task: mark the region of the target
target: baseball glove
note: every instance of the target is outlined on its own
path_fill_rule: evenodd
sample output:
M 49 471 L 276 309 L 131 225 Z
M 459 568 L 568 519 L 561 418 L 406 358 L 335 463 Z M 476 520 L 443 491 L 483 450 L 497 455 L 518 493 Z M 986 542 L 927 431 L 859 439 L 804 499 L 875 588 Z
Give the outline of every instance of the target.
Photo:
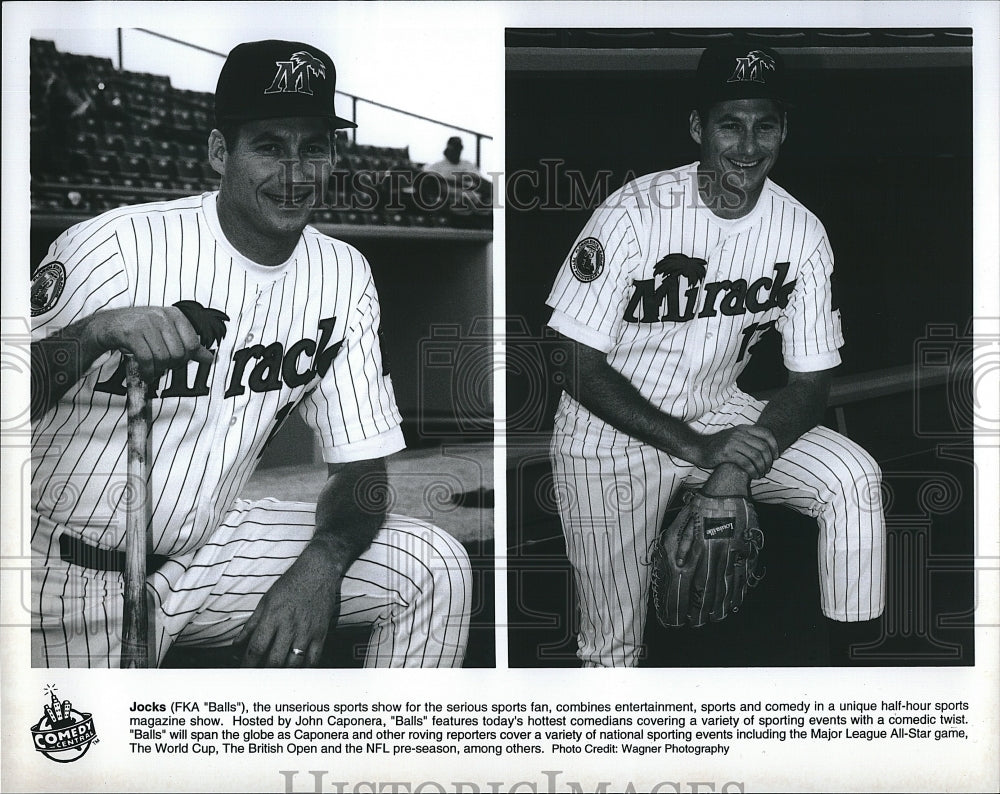
M 694 492 L 685 495 L 685 504 L 674 520 L 659 533 L 651 556 L 655 607 L 659 622 L 666 627 L 705 625 L 709 620 L 720 621 L 741 608 L 748 589 L 757 585 L 764 576 L 764 568 L 758 564 L 758 555 L 763 546 L 763 537 L 753 505 L 747 498 L 736 496 L 716 497 Z

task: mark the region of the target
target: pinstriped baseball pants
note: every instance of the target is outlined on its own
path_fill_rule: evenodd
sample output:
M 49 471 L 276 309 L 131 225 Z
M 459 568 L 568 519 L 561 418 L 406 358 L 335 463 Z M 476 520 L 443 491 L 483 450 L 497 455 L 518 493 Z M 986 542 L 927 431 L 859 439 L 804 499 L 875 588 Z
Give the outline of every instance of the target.
M 556 497 L 576 586 L 580 610 L 579 657 L 585 666 L 635 666 L 640 657 L 650 583 L 649 553 L 670 501 L 681 486 L 699 486 L 710 473 L 640 442 L 603 446 L 588 443 L 588 428 L 559 415 L 550 447 L 556 484 Z M 857 444 L 822 426 L 807 432 L 782 454 L 765 477 L 750 483 L 754 501 L 780 504 L 817 519 L 820 604 L 824 615 L 837 621 L 860 621 L 879 617 L 885 606 L 885 528 L 880 492 L 881 472 L 876 462 Z M 711 433 L 756 421 L 766 404 L 740 392 L 727 405 L 689 424 L 700 432 Z
M 350 566 L 341 586 L 338 626 L 372 625 L 365 667 L 461 667 L 465 655 L 471 602 L 471 574 L 466 550 L 443 530 L 418 520 L 390 513 L 370 547 Z M 255 502 L 239 500 L 207 544 L 192 553 L 172 558 L 148 578 L 155 593 L 158 662 L 162 661 L 170 645 L 214 647 L 232 645 L 266 591 L 294 561 L 313 534 L 315 505 L 267 499 Z M 36 564 L 32 579 L 33 618 L 32 647 L 34 667 L 118 667 L 121 645 L 122 576 L 118 573 L 90 570 L 62 562 L 55 551 L 44 566 Z

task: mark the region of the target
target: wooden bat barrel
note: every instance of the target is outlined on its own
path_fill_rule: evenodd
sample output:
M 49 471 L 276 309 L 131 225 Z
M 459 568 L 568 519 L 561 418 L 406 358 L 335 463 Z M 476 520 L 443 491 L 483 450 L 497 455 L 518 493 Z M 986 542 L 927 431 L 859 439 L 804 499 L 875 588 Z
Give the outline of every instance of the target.
M 147 556 L 152 550 L 151 519 L 151 501 L 149 492 L 148 471 L 149 436 L 151 414 L 146 396 L 146 384 L 140 376 L 137 362 L 131 354 L 123 353 L 126 358 L 127 413 L 128 431 L 126 507 L 126 561 L 124 573 L 124 600 L 121 668 L 145 668 L 156 664 L 151 658 L 155 645 L 149 640 L 153 628 L 146 590 Z

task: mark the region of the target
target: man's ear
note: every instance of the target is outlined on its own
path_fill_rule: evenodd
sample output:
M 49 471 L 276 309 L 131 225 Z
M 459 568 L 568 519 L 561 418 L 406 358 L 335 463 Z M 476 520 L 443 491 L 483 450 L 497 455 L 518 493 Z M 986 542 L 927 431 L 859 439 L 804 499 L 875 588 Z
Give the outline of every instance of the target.
M 782 127 L 781 144 L 784 144 L 785 140 L 787 136 L 788 126 L 788 120 L 787 113 L 783 113 L 782 123 Z
M 217 129 L 213 129 L 208 140 L 208 159 L 211 166 L 220 176 L 224 175 L 227 152 L 227 145 L 224 137 L 221 131 Z
M 689 133 L 691 137 L 696 143 L 700 145 L 702 141 L 702 121 L 699 112 L 696 110 L 692 110 L 689 117 Z

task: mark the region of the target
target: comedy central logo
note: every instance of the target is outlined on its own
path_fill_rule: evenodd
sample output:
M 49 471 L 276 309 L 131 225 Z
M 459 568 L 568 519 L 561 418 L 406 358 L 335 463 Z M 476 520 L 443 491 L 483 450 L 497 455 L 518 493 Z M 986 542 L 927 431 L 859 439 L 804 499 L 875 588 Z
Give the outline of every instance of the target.
M 91 714 L 78 711 L 73 708 L 69 700 L 59 701 L 56 696 L 56 687 L 49 685 L 44 689 L 50 697 L 50 703 L 44 706 L 44 715 L 31 729 L 35 749 L 51 760 L 60 763 L 68 763 L 79 759 L 98 741 Z

